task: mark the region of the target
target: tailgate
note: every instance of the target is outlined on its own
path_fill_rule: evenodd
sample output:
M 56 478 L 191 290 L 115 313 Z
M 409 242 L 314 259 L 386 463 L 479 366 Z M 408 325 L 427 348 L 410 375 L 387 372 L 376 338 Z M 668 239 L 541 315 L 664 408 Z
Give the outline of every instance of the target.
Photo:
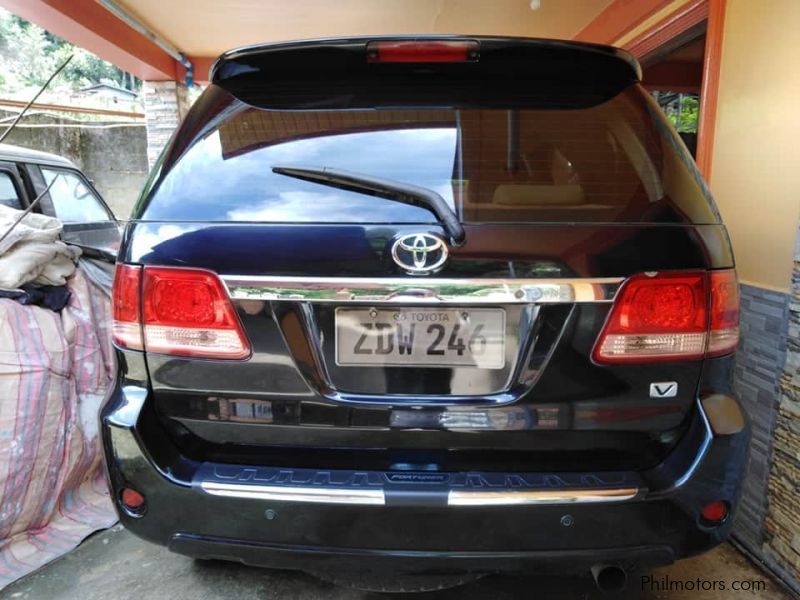
M 214 66 L 214 82 L 196 104 L 160 162 L 129 227 L 123 260 L 133 265 L 208 269 L 221 278 L 249 345 L 248 359 L 218 360 L 146 351 L 154 408 L 167 431 L 187 454 L 200 460 L 320 468 L 351 467 L 509 470 L 635 468 L 653 465 L 676 443 L 689 420 L 703 363 L 702 356 L 631 364 L 597 364 L 592 352 L 622 284 L 638 274 L 671 271 L 701 272 L 733 266 L 727 236 L 689 156 L 638 83 L 638 67 L 629 56 L 611 49 L 532 40 L 451 39 L 465 54 L 437 49 L 425 59 L 407 60 L 406 47 L 360 39 L 256 47 L 227 54 Z

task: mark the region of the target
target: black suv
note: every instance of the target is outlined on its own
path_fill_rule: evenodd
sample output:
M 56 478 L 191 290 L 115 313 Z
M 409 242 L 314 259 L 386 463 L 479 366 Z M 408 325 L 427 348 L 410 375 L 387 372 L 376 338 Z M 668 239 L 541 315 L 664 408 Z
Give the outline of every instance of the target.
M 749 429 L 730 382 L 738 331 L 738 290 L 730 242 L 706 186 L 681 141 L 639 82 L 641 69 L 632 57 L 616 48 L 554 41 L 484 37 L 338 39 L 248 47 L 225 54 L 214 64 L 212 80 L 162 155 L 131 217 L 118 259 L 114 295 L 114 328 L 119 364 L 116 388 L 101 412 L 109 479 L 123 524 L 137 535 L 187 555 L 303 570 L 355 582 L 455 581 L 494 572 L 593 572 L 602 588 L 620 588 L 627 570 L 665 564 L 716 546 L 729 533 L 747 456 Z

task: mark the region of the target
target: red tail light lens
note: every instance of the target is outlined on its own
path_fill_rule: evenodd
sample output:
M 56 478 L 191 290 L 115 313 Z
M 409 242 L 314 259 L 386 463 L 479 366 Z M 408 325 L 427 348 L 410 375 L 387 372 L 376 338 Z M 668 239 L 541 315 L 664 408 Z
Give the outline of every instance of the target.
M 696 359 L 709 355 L 719 355 L 734 351 L 738 337 L 738 323 L 739 301 L 735 270 L 710 272 L 663 272 L 651 275 L 641 274 L 631 277 L 623 285 L 592 354 L 597 363 L 622 363 Z
M 705 352 L 708 323 L 706 277 L 704 272 L 692 273 L 663 273 L 653 276 L 642 274 L 628 279 L 622 288 L 595 348 L 594 359 L 601 363 L 642 362 L 653 360 L 701 358 Z
M 112 296 L 114 319 L 114 342 L 120 347 L 174 355 L 226 359 L 241 359 L 250 356 L 249 343 L 222 283 L 215 274 L 205 270 L 117 265 Z
M 711 293 L 710 324 L 710 333 L 708 347 L 708 356 L 714 356 L 723 355 L 734 351 L 738 343 L 739 335 L 739 325 L 740 303 L 738 283 L 735 270 L 711 271 L 710 280 Z
M 145 267 L 142 288 L 142 307 L 145 350 L 155 352 L 176 355 L 212 358 L 242 359 L 250 355 L 249 344 L 228 296 L 219 278 L 213 273 L 204 270 Z
M 376 41 L 367 43 L 367 61 L 375 63 L 434 63 L 457 62 L 473 62 L 479 59 L 479 43 L 475 41 L 410 41 Z
M 117 264 L 116 268 L 112 291 L 113 329 L 113 341 L 120 347 L 139 350 L 143 349 L 143 345 L 140 318 L 140 303 L 141 267 Z

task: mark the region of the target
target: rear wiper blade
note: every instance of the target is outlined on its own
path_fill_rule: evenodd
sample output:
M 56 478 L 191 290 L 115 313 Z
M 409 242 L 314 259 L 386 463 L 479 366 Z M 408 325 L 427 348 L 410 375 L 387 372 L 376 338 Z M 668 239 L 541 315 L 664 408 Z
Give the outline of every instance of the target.
M 326 167 L 309 167 L 276 165 L 272 167 L 272 172 L 319 184 L 367 194 L 423 208 L 433 213 L 448 234 L 453 245 L 459 245 L 464 242 L 465 232 L 456 215 L 443 197 L 431 189 L 406 183 L 359 173 Z

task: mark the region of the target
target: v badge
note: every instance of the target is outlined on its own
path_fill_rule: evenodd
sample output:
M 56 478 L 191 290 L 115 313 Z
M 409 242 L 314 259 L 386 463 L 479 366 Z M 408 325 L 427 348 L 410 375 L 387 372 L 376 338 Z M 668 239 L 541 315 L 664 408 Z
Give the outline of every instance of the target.
M 650 383 L 650 398 L 667 398 L 677 396 L 678 386 L 677 382 L 666 382 Z

